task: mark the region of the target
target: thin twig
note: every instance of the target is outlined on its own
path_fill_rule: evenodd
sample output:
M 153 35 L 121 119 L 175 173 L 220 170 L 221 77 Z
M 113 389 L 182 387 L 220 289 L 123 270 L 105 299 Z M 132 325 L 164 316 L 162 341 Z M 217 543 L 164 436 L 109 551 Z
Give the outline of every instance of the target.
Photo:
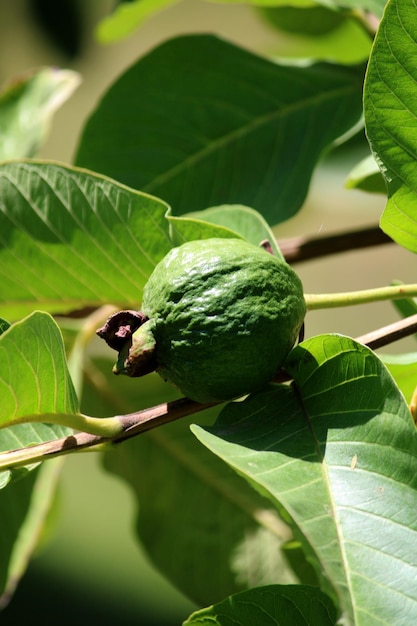
M 85 433 L 76 433 L 67 437 L 25 448 L 5 452 L 0 454 L 0 470 L 5 470 L 33 463 L 37 463 L 52 458 L 73 452 L 101 446 L 107 444 L 116 444 L 161 425 L 169 423 L 216 405 L 214 404 L 200 404 L 185 397 L 175 401 L 161 404 L 147 409 L 119 416 L 123 431 L 111 439 Z M 374 350 L 415 333 L 417 333 L 417 314 L 409 317 L 356 338 L 356 341 L 365 345 Z M 283 372 L 274 379 L 275 382 L 285 382 L 291 378 Z
M 281 251 L 288 263 L 293 264 L 338 253 L 391 243 L 394 241 L 380 229 L 378 225 L 362 229 L 317 237 L 313 236 L 302 236 L 280 240 L 278 244 Z
M 355 339 L 360 343 L 366 345 L 373 350 L 377 349 L 416 333 L 417 333 L 417 314 L 416 314 L 366 334 Z

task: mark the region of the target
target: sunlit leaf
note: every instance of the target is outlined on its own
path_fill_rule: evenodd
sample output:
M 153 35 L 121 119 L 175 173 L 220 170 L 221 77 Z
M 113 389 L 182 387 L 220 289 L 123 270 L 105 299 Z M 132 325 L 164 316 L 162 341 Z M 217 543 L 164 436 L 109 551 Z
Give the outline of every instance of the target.
M 415 61 L 417 53 L 417 8 L 412 0 L 391 0 L 388 4 L 379 28 L 370 58 L 364 90 L 364 109 L 367 134 L 375 158 L 387 183 L 388 193 L 388 201 L 381 220 L 381 228 L 401 245 L 417 253 L 417 221 L 415 208 L 417 200 L 417 171 L 416 167 L 417 149 L 417 68 Z
M 143 287 L 154 267 L 172 247 L 169 207 L 161 200 L 128 188 L 114 181 L 87 171 L 54 163 L 29 161 L 5 163 L 0 168 L 0 278 L 2 285 L 0 297 L 0 314 L 9 319 L 16 319 L 37 308 L 55 313 L 62 313 L 86 307 L 96 307 L 109 303 L 124 308 L 137 308 L 141 300 Z M 201 222 L 183 225 L 182 238 L 196 239 L 211 236 L 235 236 L 231 231 Z
M 189 214 L 189 217 L 199 219 L 229 228 L 241 236 L 255 245 L 259 245 L 263 240 L 268 240 L 275 255 L 283 258 L 278 248 L 273 232 L 269 226 L 259 213 L 248 207 L 239 205 L 222 205 L 224 206 L 214 207 L 202 211 Z
M 417 524 L 415 514 L 417 503 L 417 433 L 406 403 L 390 375 L 376 355 L 351 339 L 329 335 L 312 338 L 295 348 L 285 366 L 294 377 L 294 386 L 280 386 L 251 397 L 244 403 L 232 403 L 223 410 L 217 423 L 211 428 L 192 427 L 199 439 L 258 488 L 285 507 L 320 562 L 319 572 L 328 580 L 325 589 L 330 593 L 329 582 L 333 587 L 340 607 L 350 623 L 360 626 L 372 623 L 407 624 L 417 620 L 417 593 L 414 582 L 417 572 L 417 562 L 411 546 L 417 539 Z
M 100 43 L 110 43 L 123 38 L 129 35 L 142 25 L 144 21 L 160 11 L 178 2 L 178 0 L 138 0 L 134 1 L 125 1 L 119 2 L 112 14 L 102 19 L 96 30 L 96 37 Z
M 36 312 L 27 318 L 14 324 L 0 336 L 0 393 L 2 400 L 0 404 L 0 425 L 3 426 L 19 422 L 30 416 L 55 413 L 70 414 L 78 411 L 78 401 L 68 371 L 62 338 L 58 326 L 48 313 Z

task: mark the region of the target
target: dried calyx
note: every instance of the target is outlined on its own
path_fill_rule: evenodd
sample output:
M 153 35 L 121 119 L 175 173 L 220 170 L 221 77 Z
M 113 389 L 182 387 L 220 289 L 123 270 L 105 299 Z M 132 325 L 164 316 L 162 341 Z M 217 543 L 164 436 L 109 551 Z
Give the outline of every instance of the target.
M 104 326 L 97 330 L 96 335 L 105 340 L 108 345 L 119 353 L 117 362 L 113 368 L 114 374 L 123 374 L 132 377 L 142 376 L 156 370 L 155 347 L 155 340 L 149 328 L 149 321 L 145 314 L 139 311 L 129 310 L 122 310 L 112 315 L 107 321 Z

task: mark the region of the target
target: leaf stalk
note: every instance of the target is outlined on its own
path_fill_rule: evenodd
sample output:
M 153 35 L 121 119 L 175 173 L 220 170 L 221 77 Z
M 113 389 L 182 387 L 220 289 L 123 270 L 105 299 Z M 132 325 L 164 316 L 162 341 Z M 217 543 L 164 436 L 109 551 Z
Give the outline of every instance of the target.
M 384 287 L 348 292 L 324 294 L 306 294 L 304 295 L 307 308 L 309 311 L 322 309 L 342 307 L 364 304 L 380 301 L 417 297 L 417 284 L 401 284 Z

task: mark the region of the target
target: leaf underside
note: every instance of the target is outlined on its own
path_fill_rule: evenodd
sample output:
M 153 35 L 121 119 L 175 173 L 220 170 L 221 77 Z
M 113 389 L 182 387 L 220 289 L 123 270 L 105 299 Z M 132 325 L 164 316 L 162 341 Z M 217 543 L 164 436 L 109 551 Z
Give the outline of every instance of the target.
M 208 428 L 193 427 L 194 432 L 202 442 L 244 476 L 262 493 L 267 494 L 287 510 L 320 562 L 319 571 L 325 575 L 324 588 L 331 593 L 350 623 L 356 626 L 385 623 L 405 626 L 417 620 L 417 594 L 414 582 L 417 575 L 417 563 L 412 545 L 417 541 L 415 509 L 417 505 L 417 437 L 408 407 L 387 370 L 372 352 L 348 338 L 328 335 L 307 340 L 293 351 L 286 366 L 296 381 L 293 386 L 276 386 L 239 404 L 232 403 L 223 410 L 215 426 Z

